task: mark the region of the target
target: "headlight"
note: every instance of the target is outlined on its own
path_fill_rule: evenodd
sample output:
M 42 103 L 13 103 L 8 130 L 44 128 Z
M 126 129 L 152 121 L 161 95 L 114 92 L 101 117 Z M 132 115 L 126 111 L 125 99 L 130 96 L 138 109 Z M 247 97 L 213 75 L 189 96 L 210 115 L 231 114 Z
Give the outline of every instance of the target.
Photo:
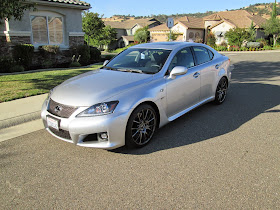
M 77 115 L 77 117 L 88 117 L 102 115 L 113 113 L 116 107 L 119 102 L 120 101 L 110 101 L 112 102 L 107 102 L 101 103 L 94 105 Z

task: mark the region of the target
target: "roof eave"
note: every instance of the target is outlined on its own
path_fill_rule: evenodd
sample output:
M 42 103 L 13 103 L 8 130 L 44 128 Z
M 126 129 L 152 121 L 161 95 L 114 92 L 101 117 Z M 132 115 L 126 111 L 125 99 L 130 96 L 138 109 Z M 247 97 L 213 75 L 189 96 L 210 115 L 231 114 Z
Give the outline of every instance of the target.
M 67 8 L 71 8 L 83 10 L 87 10 L 91 8 L 91 6 L 80 5 L 74 4 L 62 3 L 52 2 L 46 1 L 34 0 L 30 0 L 33 2 L 37 4 L 37 5 L 50 6 L 55 6 Z

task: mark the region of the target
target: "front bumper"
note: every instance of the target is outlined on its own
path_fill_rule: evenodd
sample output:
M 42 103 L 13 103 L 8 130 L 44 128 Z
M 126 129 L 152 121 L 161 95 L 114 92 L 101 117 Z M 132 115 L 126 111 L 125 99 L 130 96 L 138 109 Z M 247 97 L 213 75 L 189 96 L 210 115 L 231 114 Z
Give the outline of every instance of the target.
M 41 115 L 44 125 L 47 131 L 54 136 L 58 138 L 67 142 L 73 143 L 79 146 L 99 148 L 106 149 L 114 149 L 125 145 L 125 133 L 127 121 L 130 114 L 129 112 L 115 113 L 100 116 L 88 117 L 76 117 L 77 113 L 78 114 L 85 109 L 84 108 L 80 108 L 75 111 L 69 118 L 62 118 L 54 115 L 47 111 L 47 105 L 48 101 L 46 100 L 43 105 Z M 59 130 L 56 130 L 48 126 L 47 117 L 50 117 L 59 121 Z M 108 138 L 103 140 L 100 136 L 101 133 L 107 133 Z

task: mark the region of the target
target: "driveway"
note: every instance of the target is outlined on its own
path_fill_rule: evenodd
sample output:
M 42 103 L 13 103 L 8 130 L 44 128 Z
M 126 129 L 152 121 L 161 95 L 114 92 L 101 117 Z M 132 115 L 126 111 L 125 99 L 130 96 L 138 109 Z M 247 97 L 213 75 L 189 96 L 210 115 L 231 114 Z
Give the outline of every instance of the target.
M 68 209 L 179 209 L 254 209 L 280 209 L 280 133 L 280 53 L 261 52 L 263 53 L 231 53 L 227 54 L 235 65 L 233 77 L 227 99 L 223 105 L 218 106 L 211 104 L 207 104 L 180 118 L 160 129 L 151 143 L 145 147 L 137 150 L 129 150 L 122 148 L 112 151 L 78 147 L 56 139 L 43 130 L 38 131 L 0 143 L 0 209 L 49 209 L 53 208 Z

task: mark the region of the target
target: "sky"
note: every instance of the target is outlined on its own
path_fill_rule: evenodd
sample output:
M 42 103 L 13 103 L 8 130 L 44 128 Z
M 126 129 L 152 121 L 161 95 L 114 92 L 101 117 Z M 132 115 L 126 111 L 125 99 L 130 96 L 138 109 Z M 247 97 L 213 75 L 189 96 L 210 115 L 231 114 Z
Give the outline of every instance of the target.
M 272 0 L 211 0 L 82 0 L 91 4 L 90 12 L 95 12 L 106 17 L 110 17 L 116 14 L 125 15 L 146 16 L 154 14 L 154 15 L 163 14 L 169 15 L 174 14 L 191 13 L 211 11 L 221 11 L 234 9 L 238 9 L 242 7 L 249 6 L 250 4 L 261 3 L 268 3 L 275 2 Z

